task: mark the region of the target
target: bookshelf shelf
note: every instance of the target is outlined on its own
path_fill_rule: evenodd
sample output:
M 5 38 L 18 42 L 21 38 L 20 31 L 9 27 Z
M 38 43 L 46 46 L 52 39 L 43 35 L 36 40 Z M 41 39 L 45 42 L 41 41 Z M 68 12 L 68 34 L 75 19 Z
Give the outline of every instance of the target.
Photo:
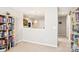
M 0 40 L 5 40 L 6 37 L 0 37 Z
M 0 23 L 0 25 L 7 24 L 5 23 Z
M 13 23 L 7 23 L 10 24 L 15 24 Z
M 2 31 L 5 32 L 7 31 L 5 30 L 0 30 L 1 33 Z

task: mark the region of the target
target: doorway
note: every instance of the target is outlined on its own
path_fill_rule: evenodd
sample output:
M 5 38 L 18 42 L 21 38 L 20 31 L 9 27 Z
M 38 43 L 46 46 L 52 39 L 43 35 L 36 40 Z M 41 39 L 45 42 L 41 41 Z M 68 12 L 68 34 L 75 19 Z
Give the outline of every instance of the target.
M 58 37 L 66 37 L 66 16 L 58 16 Z
M 66 32 L 67 28 L 66 24 L 67 26 L 67 16 L 65 15 L 61 15 L 59 16 L 58 17 L 58 47 L 63 48 L 64 50 L 64 48 L 69 50 L 68 45 L 68 41 Z

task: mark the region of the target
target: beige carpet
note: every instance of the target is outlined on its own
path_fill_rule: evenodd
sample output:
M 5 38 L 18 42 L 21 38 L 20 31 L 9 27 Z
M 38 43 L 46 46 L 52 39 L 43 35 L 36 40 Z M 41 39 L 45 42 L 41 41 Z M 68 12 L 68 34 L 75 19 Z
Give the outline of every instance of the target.
M 70 52 L 71 51 L 69 47 L 68 47 L 66 42 L 68 41 L 64 40 L 67 38 L 60 38 L 60 40 L 57 48 L 53 47 L 45 46 L 37 44 L 25 42 L 21 42 L 17 44 L 14 48 L 12 48 L 7 52 Z

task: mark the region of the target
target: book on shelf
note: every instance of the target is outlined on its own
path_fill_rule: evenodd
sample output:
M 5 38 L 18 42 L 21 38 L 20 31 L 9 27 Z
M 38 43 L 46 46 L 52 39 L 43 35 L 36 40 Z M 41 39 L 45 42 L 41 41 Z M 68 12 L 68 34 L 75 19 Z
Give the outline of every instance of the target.
M 2 24 L 4 25 L 0 25 L 0 30 L 6 30 L 7 28 L 6 24 Z
M 14 37 L 12 35 L 10 38 L 9 36 L 10 44 L 11 42 L 11 47 L 14 47 Z
M 8 23 L 10 23 L 14 24 L 14 18 L 10 17 L 9 16 Z
M 5 38 L 7 34 L 6 32 L 0 32 L 0 38 Z
M 0 16 L 0 23 L 7 23 L 7 21 L 6 17 Z
M 7 26 L 9 26 L 9 30 L 14 30 L 14 25 L 10 24 Z
M 0 23 L 2 23 L 3 18 L 4 17 L 0 16 Z
M 6 41 L 4 40 L 0 40 L 0 49 L 2 49 L 6 48 Z
M 13 34 L 13 31 L 9 31 L 8 34 L 10 36 L 14 35 Z
M 75 14 L 76 18 L 76 22 L 77 20 L 79 23 L 79 12 L 76 12 Z
M 14 40 L 11 40 L 11 47 L 14 47 Z
M 2 23 L 7 23 L 7 19 L 4 17 L 2 21 Z

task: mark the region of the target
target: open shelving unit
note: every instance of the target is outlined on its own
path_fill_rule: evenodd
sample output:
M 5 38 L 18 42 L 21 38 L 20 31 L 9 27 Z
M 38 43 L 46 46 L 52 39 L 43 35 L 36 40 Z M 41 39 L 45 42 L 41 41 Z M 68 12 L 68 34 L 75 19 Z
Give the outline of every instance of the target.
M 1 52 L 9 50 L 11 47 L 14 47 L 14 18 L 8 15 L 0 15 L 0 51 L 3 51 Z
M 79 9 L 76 9 L 75 11 L 71 13 L 71 30 L 72 28 L 71 35 L 71 48 L 73 52 L 79 52 Z

